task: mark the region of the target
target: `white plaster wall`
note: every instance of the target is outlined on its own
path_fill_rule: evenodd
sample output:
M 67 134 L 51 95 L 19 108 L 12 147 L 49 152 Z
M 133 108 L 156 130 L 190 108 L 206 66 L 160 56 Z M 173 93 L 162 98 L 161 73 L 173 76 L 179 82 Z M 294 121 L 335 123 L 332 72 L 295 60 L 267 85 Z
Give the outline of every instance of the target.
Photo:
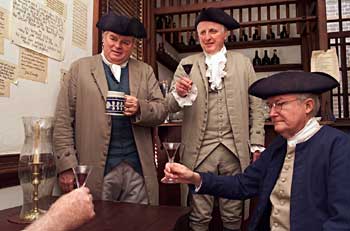
M 8 98 L 4 97 L 0 97 L 0 155 L 9 154 L 16 154 L 20 152 L 24 139 L 24 133 L 22 119 L 23 116 L 53 116 L 60 84 L 61 73 L 61 69 L 68 70 L 71 63 L 75 60 L 81 57 L 92 55 L 92 29 L 93 1 L 87 0 L 88 6 L 88 14 L 87 31 L 88 29 L 87 49 L 85 50 L 72 46 L 72 23 L 73 1 L 69 0 L 63 0 L 67 6 L 66 34 L 65 35 L 65 56 L 62 62 L 48 58 L 48 82 L 47 84 L 21 79 L 20 78 L 17 86 L 11 84 L 11 96 Z M 0 189 L 0 210 L 20 205 L 22 204 L 22 190 L 20 186 L 16 186 L 2 189 Z M 0 55 L 1 59 L 18 65 L 19 47 L 13 44 L 8 39 L 4 39 L 4 55 Z M 0 7 L 11 11 L 12 0 L 0 0 Z M 43 0 L 34 0 L 43 3 Z M 53 193 L 57 196 L 57 190 Z

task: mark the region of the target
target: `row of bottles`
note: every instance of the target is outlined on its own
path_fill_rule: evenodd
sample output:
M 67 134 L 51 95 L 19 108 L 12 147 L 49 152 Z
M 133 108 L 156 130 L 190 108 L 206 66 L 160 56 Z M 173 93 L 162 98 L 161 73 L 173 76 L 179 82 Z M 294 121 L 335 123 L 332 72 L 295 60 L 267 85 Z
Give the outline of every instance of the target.
M 180 37 L 180 43 L 179 40 L 179 32 L 175 31 L 173 33 L 173 39 L 171 42 L 171 37 L 170 33 L 166 33 L 165 38 L 168 42 L 173 44 L 176 45 L 180 44 L 181 45 L 186 45 L 184 41 L 184 38 L 182 34 Z M 198 43 L 195 38 L 194 36 L 194 32 L 191 32 L 190 36 L 187 42 L 187 45 L 192 46 L 197 45 Z M 243 29 L 241 35 L 239 39 L 240 42 L 245 42 L 249 41 L 248 36 L 246 32 L 247 31 Z M 229 34 L 227 38 L 227 42 L 230 43 L 237 42 L 237 37 L 233 32 Z M 270 28 L 270 32 L 266 35 L 266 40 L 272 40 L 276 39 L 276 36 L 272 28 Z M 286 29 L 286 26 L 283 26 L 283 28 L 280 34 L 280 38 L 282 39 L 290 37 L 289 36 L 289 34 Z M 261 40 L 261 37 L 257 28 L 256 30 L 255 28 L 253 36 L 252 34 L 252 40 Z
M 289 34 L 287 31 L 286 26 L 283 26 L 279 36 L 281 40 L 282 39 L 289 38 Z M 276 36 L 272 28 L 270 28 L 270 30 L 266 35 L 266 40 L 272 40 L 276 39 Z M 249 39 L 245 29 L 242 29 L 242 32 L 240 36 L 239 41 L 243 41 L 245 42 L 249 41 Z M 260 36 L 259 31 L 256 27 L 252 36 L 252 40 L 256 41 L 261 40 L 261 34 Z M 234 33 L 230 33 L 227 39 L 227 41 L 228 43 L 237 41 L 237 38 L 235 34 Z
M 177 26 L 175 22 L 174 23 L 172 17 L 169 16 L 159 16 L 156 21 L 156 29 L 163 29 L 163 28 L 169 29 L 169 28 L 177 28 Z M 279 36 L 281 39 L 288 38 L 289 37 L 289 34 L 287 30 L 286 25 L 284 25 L 282 26 L 282 30 L 280 32 Z M 276 37 L 275 33 L 273 32 L 273 29 L 270 27 L 270 29 L 269 32 L 266 34 L 266 40 L 275 39 Z M 261 40 L 261 35 L 259 34 L 259 30 L 257 28 L 254 29 L 254 34 L 252 35 L 252 40 Z M 240 41 L 248 41 L 248 35 L 246 33 L 245 29 L 243 29 L 240 37 Z M 230 41 L 227 42 L 234 42 L 234 41 L 237 41 L 237 39 L 234 39 L 234 37 L 237 37 L 233 33 L 229 36 L 229 39 Z M 178 40 L 178 32 L 174 32 L 174 40 L 175 40 L 175 37 Z M 177 36 L 175 36 L 175 33 L 177 34 Z
M 270 58 L 268 55 L 268 51 L 266 50 L 264 50 L 264 55 L 262 59 L 261 57 L 260 59 L 258 50 L 255 51 L 255 56 L 252 61 L 252 62 L 254 66 L 263 65 L 275 65 L 280 64 L 280 60 L 278 56 L 277 55 L 277 51 L 275 48 L 273 51 L 273 56 Z

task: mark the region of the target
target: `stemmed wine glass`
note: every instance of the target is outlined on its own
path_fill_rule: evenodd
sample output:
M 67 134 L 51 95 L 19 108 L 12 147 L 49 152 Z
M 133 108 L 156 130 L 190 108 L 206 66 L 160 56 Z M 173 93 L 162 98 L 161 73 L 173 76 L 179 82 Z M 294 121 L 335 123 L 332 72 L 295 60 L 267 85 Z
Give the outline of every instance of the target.
M 168 81 L 166 80 L 162 80 L 160 83 L 160 88 L 164 98 L 166 98 L 169 93 L 169 88 Z M 168 114 L 164 122 L 164 123 L 168 123 L 170 122 L 170 118 L 169 114 Z
M 79 165 L 75 167 L 74 166 L 73 171 L 76 182 L 77 188 L 84 187 L 88 178 L 89 174 L 90 175 L 92 168 L 92 166 L 86 165 Z
M 178 150 L 181 145 L 181 143 L 177 142 L 163 142 L 162 144 L 167 155 L 168 159 L 168 163 L 174 163 L 175 157 Z M 173 179 L 169 178 L 163 178 L 162 181 L 162 183 L 175 183 Z

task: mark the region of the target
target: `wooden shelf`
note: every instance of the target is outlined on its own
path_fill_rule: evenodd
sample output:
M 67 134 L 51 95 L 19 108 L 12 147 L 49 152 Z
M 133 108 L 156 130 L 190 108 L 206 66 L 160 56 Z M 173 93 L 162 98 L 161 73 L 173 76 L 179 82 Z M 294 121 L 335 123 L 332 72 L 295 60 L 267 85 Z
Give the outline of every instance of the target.
M 266 65 L 254 66 L 255 71 L 258 72 L 275 72 L 291 70 L 302 70 L 302 65 L 300 64 L 280 64 L 276 65 Z M 173 72 L 175 72 L 177 67 L 179 63 L 166 53 L 157 51 L 157 61 L 164 65 L 166 67 Z
M 288 38 L 284 39 L 264 40 L 259 40 L 253 41 L 255 40 L 244 42 L 233 42 L 227 43 L 225 44 L 227 49 L 243 49 L 252 48 L 273 47 L 290 46 L 297 45 L 301 45 L 301 39 L 299 38 Z M 174 44 L 173 47 L 180 53 L 197 52 L 201 52 L 202 48 L 198 45 L 191 46 L 187 45 L 179 44 Z
M 255 21 L 245 22 L 241 22 L 240 25 L 240 30 L 241 30 L 247 27 L 254 27 L 272 25 L 288 24 L 295 23 L 299 23 L 316 21 L 318 17 L 314 16 L 303 16 L 305 17 L 287 18 L 280 19 L 266 20 Z M 186 32 L 190 31 L 191 32 L 195 32 L 196 28 L 193 26 L 188 26 L 184 27 L 160 28 L 156 29 L 156 33 L 162 33 L 181 32 Z
M 277 65 L 266 65 L 254 66 L 255 72 L 275 72 L 291 70 L 302 70 L 302 65 L 300 64 L 279 64 Z
M 164 65 L 165 66 L 170 70 L 174 73 L 179 63 L 178 61 L 174 60 L 171 56 L 164 52 L 161 52 L 157 51 L 156 53 L 156 57 L 157 61 Z
M 154 8 L 154 15 L 166 15 L 177 14 L 178 12 L 185 13 L 192 13 L 199 12 L 201 9 L 210 7 L 226 9 L 230 8 L 251 7 L 263 6 L 283 4 L 294 4 L 298 2 L 295 0 L 268 0 L 264 1 L 258 0 L 250 0 L 248 1 L 229 1 L 211 2 L 191 4 L 189 6 L 188 4 L 179 6 L 173 6 L 157 8 Z

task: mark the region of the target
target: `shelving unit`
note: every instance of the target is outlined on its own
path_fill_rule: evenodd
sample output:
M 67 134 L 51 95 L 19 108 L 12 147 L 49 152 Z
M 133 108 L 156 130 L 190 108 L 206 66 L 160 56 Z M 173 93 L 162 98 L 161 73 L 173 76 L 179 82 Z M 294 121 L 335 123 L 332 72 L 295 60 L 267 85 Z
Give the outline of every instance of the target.
M 291 70 L 302 70 L 302 65 L 300 64 L 281 64 L 277 65 L 264 65 L 254 66 L 255 73 L 256 72 L 277 72 Z
M 208 2 L 204 0 L 191 1 L 169 0 L 159 0 L 154 2 L 152 20 L 157 25 L 157 20 L 162 19 L 162 28 L 152 28 L 154 29 L 152 34 L 161 36 L 161 43 L 168 42 L 179 53 L 202 52 L 200 45 L 190 45 L 186 42 L 195 31 L 194 24 L 194 20 L 202 8 L 213 7 L 220 7 L 233 17 L 240 22 L 241 27 L 235 31 L 230 31 L 229 34 L 235 34 L 238 40 L 237 42 L 230 42 L 226 43 L 226 48 L 237 50 L 244 49 L 278 47 L 300 46 L 300 63 L 260 66 L 255 67 L 256 72 L 271 72 L 289 70 L 309 70 L 311 53 L 313 50 L 321 48 L 320 44 L 324 44 L 324 39 L 319 36 L 320 30 L 319 24 L 323 24 L 318 16 L 319 10 L 323 6 L 317 6 L 323 1 L 309 0 L 281 0 L 219 1 L 214 1 Z M 250 39 L 254 30 L 257 29 L 260 36 L 271 30 L 272 27 L 277 39 L 270 40 L 250 40 L 245 42 L 239 40 L 244 29 Z M 177 61 L 173 60 L 169 55 L 156 52 L 154 63 L 159 62 L 173 71 Z M 283 25 L 285 25 L 289 34 L 293 30 L 294 34 L 289 38 L 278 38 Z M 157 45 L 156 36 L 153 36 L 155 46 Z

